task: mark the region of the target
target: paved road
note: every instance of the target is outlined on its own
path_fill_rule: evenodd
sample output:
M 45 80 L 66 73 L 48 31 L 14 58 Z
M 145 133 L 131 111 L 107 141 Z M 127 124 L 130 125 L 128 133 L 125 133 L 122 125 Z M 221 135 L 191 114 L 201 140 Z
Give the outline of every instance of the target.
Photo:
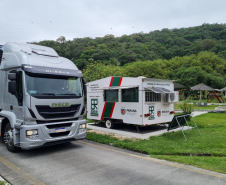
M 137 184 L 142 185 L 148 184 L 161 185 L 184 185 L 182 184 L 191 185 L 211 185 L 226 185 L 226 175 L 216 173 L 192 167 L 155 159 L 149 157 L 149 156 L 136 153 L 84 140 L 85 141 L 76 141 L 65 145 L 61 145 L 27 151 L 22 151 L 16 154 L 10 153 L 6 150 L 4 145 L 0 143 L 0 174 L 11 183 L 17 185 L 35 184 L 39 185 L 43 184 L 50 185 L 72 185 L 76 184 L 83 185 L 100 185 L 104 184 L 109 185 L 119 185 L 123 184 L 128 185 L 133 185 Z

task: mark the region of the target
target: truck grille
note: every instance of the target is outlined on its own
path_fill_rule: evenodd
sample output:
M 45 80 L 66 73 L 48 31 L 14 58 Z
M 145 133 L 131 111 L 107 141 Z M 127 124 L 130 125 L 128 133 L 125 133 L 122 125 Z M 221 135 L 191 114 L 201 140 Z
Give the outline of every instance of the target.
M 73 118 L 71 119 L 62 119 L 55 121 L 57 120 L 43 120 L 45 121 L 41 120 L 36 120 L 37 124 L 44 124 L 55 123 L 66 122 L 71 121 L 73 122 L 79 119 L 77 118 Z
M 53 108 L 49 106 L 36 106 L 36 108 L 38 112 L 43 118 L 48 119 L 64 118 L 76 116 L 74 115 L 79 111 L 80 105 L 72 105 L 69 107 L 55 107 Z
M 50 133 L 49 135 L 52 137 L 60 137 L 69 135 L 70 131 L 65 131 L 67 132 L 55 133 Z
M 45 126 L 49 129 L 62 128 L 67 127 L 71 127 L 73 123 L 62 123 L 64 124 L 59 124 L 47 125 Z

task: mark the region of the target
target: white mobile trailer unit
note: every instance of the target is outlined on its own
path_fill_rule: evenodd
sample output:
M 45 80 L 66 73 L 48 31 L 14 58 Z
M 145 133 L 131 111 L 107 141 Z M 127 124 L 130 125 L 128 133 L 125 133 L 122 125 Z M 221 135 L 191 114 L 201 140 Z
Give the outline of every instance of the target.
M 106 128 L 113 128 L 116 122 L 131 124 L 142 126 L 144 126 L 162 123 L 169 122 L 173 119 L 174 113 L 174 103 L 178 102 L 179 94 L 177 91 L 174 91 L 174 80 L 168 80 L 156 79 L 141 77 L 136 78 L 128 77 L 107 77 L 99 80 L 87 83 L 87 117 L 88 119 L 105 121 Z

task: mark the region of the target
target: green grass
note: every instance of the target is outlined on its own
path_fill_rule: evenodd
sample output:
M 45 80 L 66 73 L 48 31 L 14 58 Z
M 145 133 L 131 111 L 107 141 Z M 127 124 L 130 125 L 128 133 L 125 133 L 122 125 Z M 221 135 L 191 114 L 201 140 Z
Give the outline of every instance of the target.
M 188 156 L 178 156 L 160 155 L 156 156 L 154 155 L 151 157 L 155 157 L 157 158 L 166 160 L 176 162 L 185 164 L 194 166 L 205 169 L 222 173 L 225 173 L 226 171 L 226 157 L 206 157 Z
M 219 105 L 210 105 L 206 106 L 197 106 L 196 105 L 195 110 L 208 110 L 206 109 L 214 110 L 215 108 L 221 106 Z M 175 104 L 174 107 L 175 110 L 181 110 L 180 105 L 179 104 Z
M 223 173 L 226 173 L 226 161 L 225 163 L 226 155 L 226 114 L 220 113 L 209 113 L 198 116 L 194 118 L 199 128 L 202 135 L 200 136 L 196 128 L 184 132 L 188 140 L 185 141 L 181 131 L 177 132 L 170 133 L 155 137 L 151 137 L 147 140 L 139 140 L 125 139 L 121 141 L 118 139 L 110 136 L 104 135 L 99 135 L 95 133 L 88 133 L 87 139 L 105 144 L 113 143 L 113 145 L 117 147 L 148 154 L 154 157 L 162 159 L 166 159 L 171 161 L 175 161 L 181 163 L 193 165 L 198 167 Z M 189 121 L 189 125 L 193 125 L 193 123 Z
M 9 184 L 5 181 L 0 181 L 0 185 L 6 185 Z

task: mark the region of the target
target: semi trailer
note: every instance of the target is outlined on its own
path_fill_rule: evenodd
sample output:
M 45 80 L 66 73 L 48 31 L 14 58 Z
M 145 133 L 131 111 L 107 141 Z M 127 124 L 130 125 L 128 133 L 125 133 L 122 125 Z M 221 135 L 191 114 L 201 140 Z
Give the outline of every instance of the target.
M 59 56 L 54 49 L 47 47 L 38 45 L 23 43 L 7 43 L 0 48 L 0 137 L 10 152 L 15 152 L 21 149 L 27 150 L 35 148 L 58 144 L 86 138 L 86 120 L 82 118 L 86 111 L 84 103 L 84 97 L 86 93 L 86 81 L 83 77 L 81 72 L 72 61 Z

